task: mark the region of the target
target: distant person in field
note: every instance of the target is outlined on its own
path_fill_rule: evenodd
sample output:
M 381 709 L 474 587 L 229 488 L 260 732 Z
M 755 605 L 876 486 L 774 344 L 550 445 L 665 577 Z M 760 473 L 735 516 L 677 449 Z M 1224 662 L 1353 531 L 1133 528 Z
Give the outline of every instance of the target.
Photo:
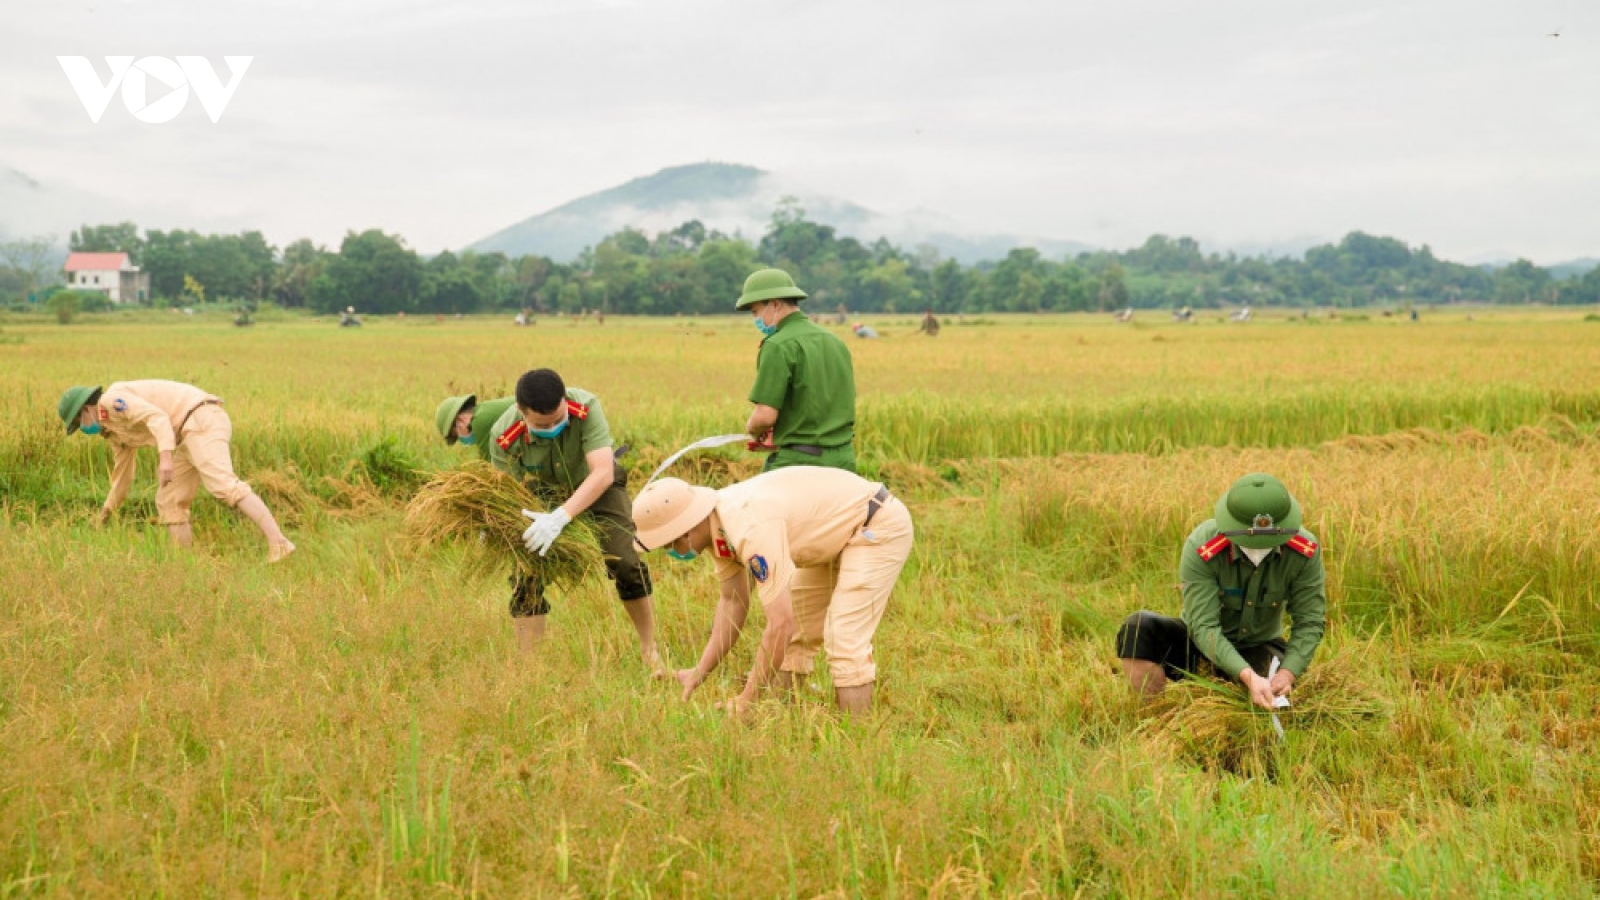
M 103 526 L 126 499 L 136 473 L 136 449 L 154 446 L 158 455 L 156 504 L 160 522 L 180 547 L 192 546 L 191 504 L 202 484 L 215 498 L 236 509 L 258 527 L 268 542 L 268 562 L 278 562 L 295 550 L 262 500 L 235 474 L 230 455 L 232 424 L 219 398 L 191 385 L 166 380 L 137 380 L 92 387 L 76 386 L 65 391 L 58 404 L 58 413 L 69 435 L 76 431 L 105 438 L 114 451 L 110 493 L 94 519 L 95 526 Z
M 1161 692 L 1168 682 L 1190 673 L 1209 671 L 1241 684 L 1254 704 L 1271 710 L 1276 697 L 1286 697 L 1310 664 L 1324 634 L 1326 601 L 1323 559 L 1314 535 L 1302 528 L 1302 509 L 1278 478 L 1260 473 L 1240 477 L 1216 503 L 1213 517 L 1195 528 L 1184 544 L 1178 565 L 1183 600 L 1180 619 L 1142 610 L 1127 617 L 1117 634 L 1117 652 L 1131 687 L 1149 697 Z M 1282 638 L 1285 612 L 1293 622 L 1289 641 Z
M 522 374 L 515 387 L 515 402 L 492 426 L 491 462 L 523 483 L 551 509 L 536 515 L 522 537 L 529 551 L 544 554 L 574 517 L 590 515 L 598 526 L 609 577 L 615 582 L 619 599 L 636 630 L 643 659 L 653 672 L 661 675 L 655 643 L 651 576 L 636 549 L 625 470 L 616 462 L 611 431 L 598 397 L 588 391 L 567 387 L 556 371 L 540 368 Z M 544 595 L 545 587 L 535 576 L 514 575 L 510 607 L 520 648 L 529 652 L 544 635 L 550 606 Z
M 363 324 L 356 314 L 353 306 L 347 306 L 345 310 L 340 313 L 340 327 L 359 327 Z
M 852 325 L 852 332 L 858 339 L 877 339 L 881 336 L 874 328 L 858 322 Z
M 750 312 L 763 338 L 758 350 L 756 379 L 748 397 L 753 407 L 744 429 L 759 444 L 773 445 L 763 470 L 798 465 L 823 466 L 854 471 L 855 385 L 850 351 L 838 336 L 812 322 L 797 306 L 807 295 L 783 269 L 764 269 L 749 275 L 735 309 Z
M 941 328 L 939 320 L 935 317 L 930 309 L 926 309 L 923 319 L 919 328 L 920 333 L 932 337 L 937 337 Z
M 767 621 L 743 692 L 726 703 L 731 712 L 742 712 L 769 685 L 792 691 L 813 669 L 817 650 L 825 651 L 838 706 L 849 712 L 865 712 L 872 704 L 876 672 L 872 640 L 913 544 L 913 524 L 908 510 L 881 485 L 839 469 L 802 466 L 776 469 L 716 491 L 667 477 L 645 487 L 632 506 L 639 544 L 647 550 L 665 548 L 674 559 L 689 560 L 705 550 L 713 557 L 721 589 L 709 640 L 696 666 L 675 673 L 685 701 L 725 657 L 741 635 L 748 612 L 750 579 L 755 581 Z
M 479 404 L 474 394 L 447 398 L 439 405 L 435 414 L 435 427 L 447 444 L 460 443 L 474 448 L 482 461 L 489 462 L 492 444 L 491 431 L 496 423 L 515 403 L 515 397 L 500 398 Z

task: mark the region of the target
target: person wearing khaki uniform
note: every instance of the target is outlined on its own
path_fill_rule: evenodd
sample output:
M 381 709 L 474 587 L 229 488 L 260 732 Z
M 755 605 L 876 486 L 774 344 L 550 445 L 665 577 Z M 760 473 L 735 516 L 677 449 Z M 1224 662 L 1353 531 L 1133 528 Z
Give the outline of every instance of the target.
M 158 489 L 156 499 L 159 520 L 181 547 L 193 543 L 189 509 L 200 486 L 250 519 L 267 538 L 269 562 L 279 561 L 295 550 L 262 500 L 234 472 L 230 456 L 231 424 L 220 399 L 192 385 L 162 380 L 116 382 L 107 387 L 72 387 L 63 395 L 57 409 L 69 435 L 78 430 L 103 436 L 113 446 L 114 458 L 111 490 L 94 523 L 103 525 L 126 498 L 135 474 L 137 448 L 154 446 L 158 454 Z
M 798 465 L 778 468 L 717 491 L 668 478 L 650 484 L 633 502 L 633 518 L 640 545 L 647 550 L 665 547 L 674 559 L 687 560 L 708 549 L 714 558 L 721 591 L 710 638 L 696 667 L 676 672 L 686 700 L 728 653 L 741 631 L 748 611 L 750 578 L 754 580 L 768 621 L 744 692 L 728 703 L 737 713 L 756 700 L 763 686 L 785 673 L 794 679 L 811 673 L 818 649 L 826 653 L 839 707 L 857 713 L 870 708 L 876 676 L 872 640 L 898 577 L 913 547 L 914 529 L 909 511 L 881 485 L 840 469 Z M 823 579 L 807 581 L 798 572 L 826 572 Z

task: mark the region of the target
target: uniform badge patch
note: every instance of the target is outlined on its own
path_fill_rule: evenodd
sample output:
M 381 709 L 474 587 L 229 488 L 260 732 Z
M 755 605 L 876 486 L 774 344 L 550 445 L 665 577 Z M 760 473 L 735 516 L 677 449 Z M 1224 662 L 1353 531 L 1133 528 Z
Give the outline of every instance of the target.
M 769 575 L 769 570 L 767 562 L 762 555 L 757 555 L 752 557 L 749 563 L 749 571 L 758 583 L 765 583 Z
M 127 409 L 127 403 L 121 398 L 117 398 L 113 400 L 113 407 L 120 412 L 125 412 Z
M 715 537 L 713 544 L 715 553 L 718 557 L 725 558 L 730 558 L 735 556 L 730 546 L 723 537 Z
M 1208 562 L 1218 554 L 1228 547 L 1231 543 L 1227 537 L 1218 535 L 1196 549 L 1201 559 Z
M 1289 540 L 1286 545 L 1288 548 L 1308 558 L 1314 557 L 1319 545 L 1298 535 L 1297 535 Z
M 526 423 L 520 418 L 507 429 L 495 440 L 501 450 L 509 452 L 512 446 L 526 435 L 527 429 Z
M 108 421 L 109 417 L 109 413 L 103 408 L 97 408 L 97 414 L 99 421 L 104 422 Z

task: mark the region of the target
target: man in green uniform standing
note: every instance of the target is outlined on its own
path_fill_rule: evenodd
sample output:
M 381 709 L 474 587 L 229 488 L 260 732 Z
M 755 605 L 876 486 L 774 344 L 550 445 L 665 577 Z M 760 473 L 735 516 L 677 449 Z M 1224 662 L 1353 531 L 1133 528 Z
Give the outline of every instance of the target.
M 754 406 L 745 429 L 756 441 L 773 445 L 763 470 L 795 465 L 827 466 L 854 472 L 855 387 L 851 357 L 847 346 L 835 335 L 812 322 L 797 306 L 807 296 L 786 272 L 778 269 L 764 269 L 749 275 L 735 309 L 749 310 L 764 338 L 758 352 L 756 381 L 748 398 Z
M 1240 478 L 1216 503 L 1214 518 L 1202 523 L 1188 536 L 1181 554 L 1179 570 L 1183 599 L 1181 619 L 1140 611 L 1129 616 L 1118 631 L 1117 651 L 1132 688 L 1149 697 L 1159 693 L 1168 683 L 1208 662 L 1218 673 L 1243 685 L 1253 703 L 1270 711 L 1276 698 L 1286 697 L 1309 666 L 1325 630 L 1326 598 L 1323 559 L 1314 536 L 1301 527 L 1302 509 L 1280 480 L 1260 472 Z M 1283 639 L 1283 616 L 1286 611 L 1293 622 L 1289 641 Z
M 735 309 L 751 311 L 756 328 L 764 335 L 758 354 L 756 379 L 749 396 L 753 409 L 744 430 L 759 443 L 773 447 L 764 464 L 764 472 L 792 466 L 817 466 L 856 472 L 854 447 L 855 389 L 852 360 L 848 348 L 836 335 L 814 323 L 797 306 L 807 296 L 785 270 L 767 268 L 749 275 Z M 828 605 L 841 576 L 836 559 L 825 564 L 797 568 L 792 582 L 793 628 L 776 682 L 780 689 L 791 690 L 811 672 L 810 661 L 822 646 Z M 674 674 L 686 686 L 696 675 L 687 668 Z
M 529 515 L 534 520 L 522 536 L 530 551 L 544 554 L 574 517 L 588 513 L 597 521 L 608 573 L 637 632 L 643 661 L 654 671 L 660 671 L 653 633 L 653 605 L 649 570 L 638 557 L 625 471 L 616 463 L 611 432 L 598 398 L 588 391 L 566 387 L 560 376 L 549 368 L 527 371 L 516 383 L 514 406 L 506 410 L 492 427 L 491 462 L 524 483 L 551 508 L 549 512 Z M 515 577 L 514 591 L 510 606 L 520 647 L 528 652 L 544 634 L 549 605 L 544 596 L 545 586 L 533 577 Z
M 446 398 L 436 410 L 435 425 L 447 444 L 460 443 L 474 447 L 480 459 L 489 462 L 492 443 L 490 436 L 493 425 L 516 403 L 513 397 L 501 398 L 478 404 L 475 394 Z

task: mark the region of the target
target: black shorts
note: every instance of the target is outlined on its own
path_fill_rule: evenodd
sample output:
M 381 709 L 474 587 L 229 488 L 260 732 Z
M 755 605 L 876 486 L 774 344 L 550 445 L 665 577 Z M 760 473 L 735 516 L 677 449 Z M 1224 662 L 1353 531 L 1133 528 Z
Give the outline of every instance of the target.
M 1161 664 L 1169 680 L 1178 680 L 1188 673 L 1203 673 L 1218 677 L 1224 677 L 1190 638 L 1188 627 L 1182 619 L 1157 614 L 1147 611 L 1140 611 L 1128 616 L 1117 633 L 1117 653 L 1119 658 L 1144 660 Z M 1272 658 L 1277 658 L 1281 664 L 1288 647 L 1281 637 L 1258 645 L 1248 647 L 1234 646 L 1237 652 L 1257 674 L 1265 677 L 1270 669 Z

